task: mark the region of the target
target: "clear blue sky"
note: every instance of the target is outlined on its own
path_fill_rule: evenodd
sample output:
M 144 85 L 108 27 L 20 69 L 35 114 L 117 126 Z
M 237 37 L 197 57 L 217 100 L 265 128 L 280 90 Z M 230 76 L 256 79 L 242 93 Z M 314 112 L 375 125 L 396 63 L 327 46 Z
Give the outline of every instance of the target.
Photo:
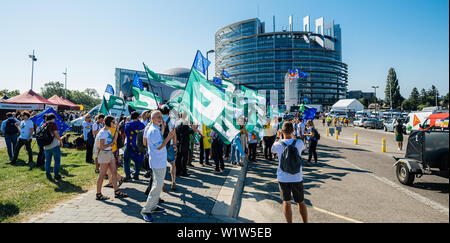
M 161 72 L 174 67 L 191 67 L 196 50 L 206 51 L 214 48 L 214 35 L 217 30 L 229 24 L 243 20 L 257 17 L 266 22 L 266 31 L 272 31 L 272 15 L 276 16 L 277 29 L 287 26 L 289 15 L 294 14 L 294 29 L 300 30 L 303 17 L 310 14 L 312 20 L 324 16 L 326 21 L 332 20 L 341 25 L 343 41 L 343 61 L 349 65 L 349 90 L 372 91 L 371 85 L 380 85 L 379 96 L 383 97 L 388 69 L 393 66 L 397 72 L 403 96 L 408 97 L 413 87 L 429 89 L 433 83 L 443 94 L 449 91 L 449 0 L 394 0 L 317 0 L 313 1 L 293 0 L 229 0 L 225 1 L 209 0 L 140 0 L 120 1 L 116 0 L 32 1 L 15 0 L 2 2 L 0 20 L 0 89 L 18 89 L 22 92 L 30 88 L 31 62 L 28 56 L 34 48 L 38 61 L 35 65 L 34 90 L 39 92 L 44 83 L 51 81 L 64 81 L 63 70 L 68 67 L 68 88 L 82 90 L 88 87 L 97 89 L 101 95 L 107 83 L 114 84 L 114 72 L 116 67 L 143 70 L 142 61 L 155 71 Z

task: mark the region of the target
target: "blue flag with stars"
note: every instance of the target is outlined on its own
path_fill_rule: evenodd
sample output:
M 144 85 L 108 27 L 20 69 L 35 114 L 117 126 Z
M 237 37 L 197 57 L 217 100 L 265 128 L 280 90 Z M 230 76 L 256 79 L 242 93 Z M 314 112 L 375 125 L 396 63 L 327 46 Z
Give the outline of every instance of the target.
M 225 78 L 229 78 L 232 76 L 224 69 L 222 73 L 222 74 Z
M 133 81 L 132 85 L 135 87 L 139 88 L 141 91 L 144 90 L 144 87 L 142 82 L 139 77 L 138 73 L 136 73 L 136 74 Z
M 194 68 L 205 75 L 208 68 L 211 63 L 211 62 L 204 57 L 200 51 L 197 51 L 197 53 L 194 61 L 193 68 Z
M 44 122 L 44 115 L 53 113 L 56 117 L 55 122 L 56 123 L 58 128 L 59 133 L 60 137 L 65 131 L 70 130 L 70 127 L 66 124 L 63 121 L 58 115 L 54 109 L 52 108 L 48 108 L 48 109 L 43 112 L 42 112 L 31 118 L 31 119 L 35 124 L 39 126 L 43 124 Z
M 105 92 L 107 93 L 111 93 L 109 94 L 114 95 L 114 90 L 112 86 L 113 85 L 108 84 L 106 89 Z

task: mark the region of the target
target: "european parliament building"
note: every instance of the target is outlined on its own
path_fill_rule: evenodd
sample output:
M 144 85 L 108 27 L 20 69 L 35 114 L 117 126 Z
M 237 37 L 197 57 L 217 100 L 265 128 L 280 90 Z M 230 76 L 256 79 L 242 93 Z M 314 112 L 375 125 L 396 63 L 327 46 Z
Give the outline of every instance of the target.
M 294 31 L 294 21 L 291 15 L 290 19 L 289 28 L 280 32 L 275 32 L 275 17 L 273 21 L 273 32 L 266 32 L 266 24 L 258 19 L 251 19 L 229 25 L 216 32 L 215 38 L 216 60 L 215 64 L 216 76 L 220 76 L 225 69 L 231 76 L 231 80 L 237 84 L 241 84 L 259 91 L 276 92 L 278 97 L 271 97 L 270 99 L 278 99 L 279 104 L 284 104 L 285 97 L 284 84 L 285 76 L 289 69 L 293 68 L 307 73 L 307 77 L 298 80 L 298 96 L 299 102 L 307 97 L 313 104 L 332 105 L 340 99 L 345 99 L 347 95 L 348 77 L 348 69 L 346 64 L 342 62 L 342 42 L 340 25 L 336 25 L 333 21 L 324 23 L 324 18 L 315 19 L 315 28 L 311 29 L 309 16 L 303 18 L 302 31 Z

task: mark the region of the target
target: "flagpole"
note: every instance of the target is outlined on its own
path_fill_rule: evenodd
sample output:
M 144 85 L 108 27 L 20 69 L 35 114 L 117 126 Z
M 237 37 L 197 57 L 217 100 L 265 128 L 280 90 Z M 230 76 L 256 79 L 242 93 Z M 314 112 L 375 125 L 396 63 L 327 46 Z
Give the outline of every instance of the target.
M 153 87 L 151 83 L 151 81 L 149 78 L 148 82 L 149 80 L 149 84 L 151 88 L 151 90 L 154 96 L 155 101 L 157 105 L 157 109 L 159 108 L 159 104 L 156 97 L 157 97 L 154 92 L 153 89 Z M 145 73 L 146 71 L 147 77 L 149 77 L 148 73 L 145 67 L 145 63 L 143 62 Z

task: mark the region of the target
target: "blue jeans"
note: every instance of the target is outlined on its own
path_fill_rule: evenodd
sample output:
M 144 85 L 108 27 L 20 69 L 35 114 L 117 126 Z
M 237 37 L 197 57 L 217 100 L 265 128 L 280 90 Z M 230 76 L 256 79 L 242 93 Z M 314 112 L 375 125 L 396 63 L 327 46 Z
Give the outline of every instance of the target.
M 124 172 L 126 177 L 131 177 L 131 173 L 130 166 L 132 158 L 130 156 L 132 148 L 126 148 L 124 152 L 123 159 L 123 164 Z M 139 175 L 142 164 L 142 162 L 136 161 L 133 158 L 134 164 L 134 173 L 137 177 Z
M 167 159 L 168 163 L 172 163 L 171 164 L 175 162 L 176 159 L 175 154 L 174 148 L 173 145 L 169 145 L 169 148 L 167 150 Z
M 237 159 L 237 163 L 240 163 L 241 154 L 239 149 L 235 146 L 231 146 L 231 163 L 234 163 Z
M 14 153 L 16 148 L 18 135 L 16 134 L 11 135 L 5 134 L 5 142 L 7 147 L 7 151 L 10 159 L 12 162 L 14 155 Z
M 125 148 L 123 158 L 123 166 L 125 175 L 127 178 L 131 177 L 130 165 L 131 159 L 128 150 L 128 148 Z
M 59 146 L 49 150 L 44 150 L 46 162 L 45 160 L 45 169 L 47 178 L 51 178 L 51 165 L 52 155 L 54 158 L 54 162 L 55 160 L 54 167 L 54 174 L 55 178 L 59 178 L 60 177 L 59 173 L 60 169 L 61 151 Z

